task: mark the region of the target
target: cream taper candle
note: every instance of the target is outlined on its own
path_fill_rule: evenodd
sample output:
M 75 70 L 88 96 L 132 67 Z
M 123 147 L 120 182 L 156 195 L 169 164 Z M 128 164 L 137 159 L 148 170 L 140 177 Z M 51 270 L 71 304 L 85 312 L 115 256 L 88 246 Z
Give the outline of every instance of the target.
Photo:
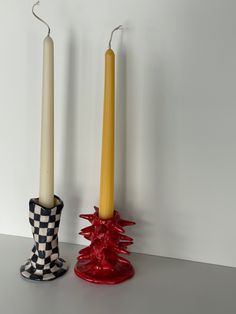
M 40 171 L 40 179 L 39 200 L 40 204 L 48 208 L 53 207 L 54 205 L 54 46 L 52 38 L 48 35 L 44 40 L 43 47 L 43 72 L 42 95 L 42 102 L 41 125 L 41 148 Z

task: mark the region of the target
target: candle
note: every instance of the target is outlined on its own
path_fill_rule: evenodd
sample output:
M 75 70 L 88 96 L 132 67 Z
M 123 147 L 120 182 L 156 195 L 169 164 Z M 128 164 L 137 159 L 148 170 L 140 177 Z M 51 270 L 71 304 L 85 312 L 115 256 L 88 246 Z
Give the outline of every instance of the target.
M 104 103 L 103 122 L 102 145 L 101 169 L 100 188 L 100 196 L 99 217 L 102 219 L 109 219 L 113 217 L 114 203 L 114 145 L 115 111 L 115 55 L 112 49 L 109 48 L 106 52 L 105 57 L 105 80 Z
M 54 206 L 54 46 L 52 38 L 48 35 L 44 40 L 43 46 L 43 68 L 42 101 L 41 126 L 41 148 L 40 171 L 40 178 L 39 201 L 40 205 L 45 207 L 50 208 Z

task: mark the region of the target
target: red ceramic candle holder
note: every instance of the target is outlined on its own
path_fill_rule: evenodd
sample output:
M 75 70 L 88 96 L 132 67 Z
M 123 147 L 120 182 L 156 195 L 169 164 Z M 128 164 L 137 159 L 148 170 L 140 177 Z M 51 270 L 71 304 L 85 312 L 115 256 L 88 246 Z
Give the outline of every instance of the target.
M 87 240 L 92 241 L 90 245 L 80 251 L 74 270 L 76 275 L 81 278 L 92 283 L 101 284 L 118 284 L 130 278 L 134 275 L 134 269 L 129 261 L 119 255 L 120 254 L 128 255 L 127 247 L 133 243 L 133 239 L 125 235 L 123 227 L 136 224 L 133 222 L 121 219 L 120 214 L 115 210 L 113 218 L 106 220 L 100 219 L 98 215 L 98 208 L 94 206 L 95 210 L 95 214 L 80 215 L 81 218 L 88 220 L 92 225 L 81 230 L 80 234 L 84 236 Z

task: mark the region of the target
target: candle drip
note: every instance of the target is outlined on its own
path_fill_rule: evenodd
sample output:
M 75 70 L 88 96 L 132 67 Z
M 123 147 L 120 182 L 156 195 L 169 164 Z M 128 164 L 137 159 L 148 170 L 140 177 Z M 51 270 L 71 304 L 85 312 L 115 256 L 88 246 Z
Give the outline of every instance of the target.
M 35 7 L 39 5 L 40 5 L 40 1 L 37 1 L 32 7 L 32 14 L 40 21 L 48 28 L 48 36 L 50 36 L 51 29 L 50 28 L 47 22 L 45 21 L 37 15 L 34 11 Z
M 122 25 L 117 26 L 119 27 L 114 28 L 112 32 L 111 33 L 111 34 L 108 47 L 110 48 L 108 49 L 111 49 L 111 45 L 114 32 L 120 30 L 122 30 Z

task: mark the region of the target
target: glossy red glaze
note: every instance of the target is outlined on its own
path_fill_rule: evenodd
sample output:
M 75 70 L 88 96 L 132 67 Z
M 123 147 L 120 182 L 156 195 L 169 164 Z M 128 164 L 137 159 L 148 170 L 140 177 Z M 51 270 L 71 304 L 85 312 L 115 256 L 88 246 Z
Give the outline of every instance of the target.
M 95 214 L 80 215 L 81 218 L 88 220 L 91 224 L 91 226 L 82 229 L 80 233 L 82 235 L 92 243 L 87 247 L 81 250 L 77 259 L 77 263 L 74 269 L 76 275 L 81 278 L 90 282 L 98 284 L 116 284 L 124 281 L 130 278 L 134 275 L 134 271 L 133 267 L 129 261 L 118 254 L 128 255 L 127 246 L 133 244 L 133 239 L 125 235 L 123 227 L 133 225 L 136 223 L 122 219 L 116 210 L 112 219 L 103 220 L 98 217 L 98 208 L 95 206 Z

